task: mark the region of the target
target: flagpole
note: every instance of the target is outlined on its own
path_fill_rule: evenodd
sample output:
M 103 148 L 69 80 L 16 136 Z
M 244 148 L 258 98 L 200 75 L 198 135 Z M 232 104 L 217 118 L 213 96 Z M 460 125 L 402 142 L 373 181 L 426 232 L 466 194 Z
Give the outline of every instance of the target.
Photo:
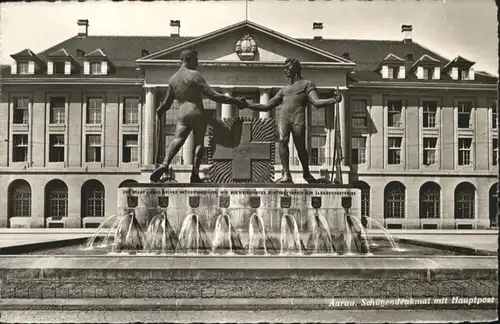
M 245 20 L 248 20 L 248 0 L 245 0 Z
M 341 162 L 343 158 L 342 154 L 341 141 L 342 143 L 340 128 L 339 103 L 335 103 L 334 118 L 334 151 L 332 165 L 332 170 L 331 177 L 330 181 L 334 183 L 341 184 L 343 183 L 342 179 L 341 166 Z M 337 95 L 339 92 L 339 88 L 337 85 Z

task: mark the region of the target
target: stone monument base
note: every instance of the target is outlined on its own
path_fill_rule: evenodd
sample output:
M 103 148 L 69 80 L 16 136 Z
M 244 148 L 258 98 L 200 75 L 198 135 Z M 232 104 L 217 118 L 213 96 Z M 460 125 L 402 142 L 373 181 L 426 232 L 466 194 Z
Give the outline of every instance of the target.
M 360 190 L 349 185 L 267 184 L 134 184 L 118 189 L 118 214 L 120 218 L 133 213 L 137 224 L 130 224 L 130 220 L 124 220 L 123 228 L 138 226 L 145 233 L 155 236 L 158 231 L 151 232 L 153 228 L 161 228 L 163 238 L 167 241 L 163 246 L 165 250 L 176 250 L 180 247 L 189 250 L 195 249 L 199 252 L 212 252 L 217 249 L 243 254 L 254 253 L 321 252 L 338 252 L 343 253 L 346 249 L 346 236 L 349 218 L 356 223 L 360 216 Z

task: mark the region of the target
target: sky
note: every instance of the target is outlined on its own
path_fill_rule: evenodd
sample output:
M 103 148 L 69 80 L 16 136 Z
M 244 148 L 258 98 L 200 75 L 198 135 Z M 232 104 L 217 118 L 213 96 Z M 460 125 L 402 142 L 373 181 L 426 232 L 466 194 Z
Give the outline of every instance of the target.
M 413 24 L 413 40 L 450 60 L 459 55 L 476 62 L 475 69 L 498 75 L 498 45 L 496 7 L 494 0 L 375 0 L 371 1 L 353 0 L 310 1 L 302 0 L 248 0 L 248 19 L 264 26 L 293 37 L 313 37 L 312 22 L 324 22 L 323 37 L 346 39 L 374 39 L 401 40 L 401 24 Z M 215 1 L 115 2 L 103 0 L 82 2 L 0 3 L 0 64 L 11 64 L 13 59 L 9 56 L 26 48 L 39 52 L 77 34 L 77 19 L 89 19 L 89 35 L 170 35 L 169 20 L 181 20 L 181 36 L 199 36 L 245 19 L 245 1 Z

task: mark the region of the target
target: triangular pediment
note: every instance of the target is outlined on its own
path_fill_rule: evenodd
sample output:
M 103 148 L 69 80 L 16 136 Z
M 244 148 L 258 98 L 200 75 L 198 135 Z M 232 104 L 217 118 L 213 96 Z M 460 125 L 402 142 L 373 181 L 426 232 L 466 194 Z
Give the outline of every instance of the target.
M 391 53 L 389 53 L 384 59 L 383 61 L 386 62 L 393 62 L 402 63 L 406 61 L 402 58 Z
M 183 50 L 190 49 L 197 50 L 199 61 L 249 62 L 283 63 L 286 58 L 291 57 L 297 58 L 302 62 L 317 62 L 347 65 L 354 65 L 354 63 L 344 58 L 340 57 L 287 36 L 249 21 L 244 21 L 239 23 L 187 41 L 178 45 L 156 52 L 140 59 L 136 62 L 161 60 L 178 61 Z
M 49 54 L 48 57 L 68 57 L 70 56 L 67 51 L 63 48 L 60 49 L 54 52 Z
M 21 60 L 28 59 L 32 59 L 40 64 L 43 64 L 43 60 L 31 50 L 29 49 L 25 49 L 15 54 L 12 54 L 11 57 L 15 60 Z
M 458 56 L 445 65 L 444 69 L 446 70 L 452 67 L 457 66 L 466 67 L 468 68 L 474 65 L 476 63 L 460 56 Z
M 103 51 L 99 48 L 93 51 L 86 54 L 85 53 L 85 57 L 90 58 L 103 58 L 107 57 Z
M 411 70 L 412 70 L 419 66 L 434 66 L 438 65 L 440 61 L 426 54 L 424 54 L 412 65 Z

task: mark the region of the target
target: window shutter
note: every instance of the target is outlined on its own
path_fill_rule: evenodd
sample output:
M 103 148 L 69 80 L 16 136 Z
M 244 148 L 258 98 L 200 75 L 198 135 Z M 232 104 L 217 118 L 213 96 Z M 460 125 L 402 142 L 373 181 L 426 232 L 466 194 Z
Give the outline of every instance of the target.
M 90 73 L 90 63 L 88 61 L 84 61 L 84 73 L 85 75 L 89 75 Z
M 406 70 L 404 65 L 403 65 L 399 67 L 398 74 L 398 79 L 405 79 L 406 77 Z
M 475 78 L 475 72 L 473 68 L 471 67 L 469 70 L 469 80 L 474 80 Z
M 423 79 L 424 75 L 424 70 L 422 66 L 418 66 L 417 69 L 417 75 L 416 73 L 417 79 Z
M 71 73 L 71 63 L 70 61 L 66 61 L 65 64 L 64 74 L 66 75 L 70 75 Z
M 28 67 L 28 74 L 35 74 L 35 63 L 34 61 L 30 61 Z
M 52 61 L 48 61 L 47 66 L 47 74 L 50 75 L 54 74 L 53 67 L 53 63 Z
M 106 75 L 108 71 L 108 62 L 106 61 L 102 61 L 101 64 L 101 74 Z
M 388 70 L 388 66 L 384 66 L 386 65 L 382 66 L 382 71 L 381 69 L 382 74 L 382 78 L 387 79 L 388 77 L 389 72 Z
M 11 66 L 11 74 L 17 74 L 17 64 L 15 61 Z
M 440 79 L 440 68 L 441 67 L 438 66 L 434 67 L 433 74 L 433 79 L 438 80 Z
M 458 80 L 458 67 L 453 67 L 451 71 L 451 75 L 450 75 L 453 80 Z

